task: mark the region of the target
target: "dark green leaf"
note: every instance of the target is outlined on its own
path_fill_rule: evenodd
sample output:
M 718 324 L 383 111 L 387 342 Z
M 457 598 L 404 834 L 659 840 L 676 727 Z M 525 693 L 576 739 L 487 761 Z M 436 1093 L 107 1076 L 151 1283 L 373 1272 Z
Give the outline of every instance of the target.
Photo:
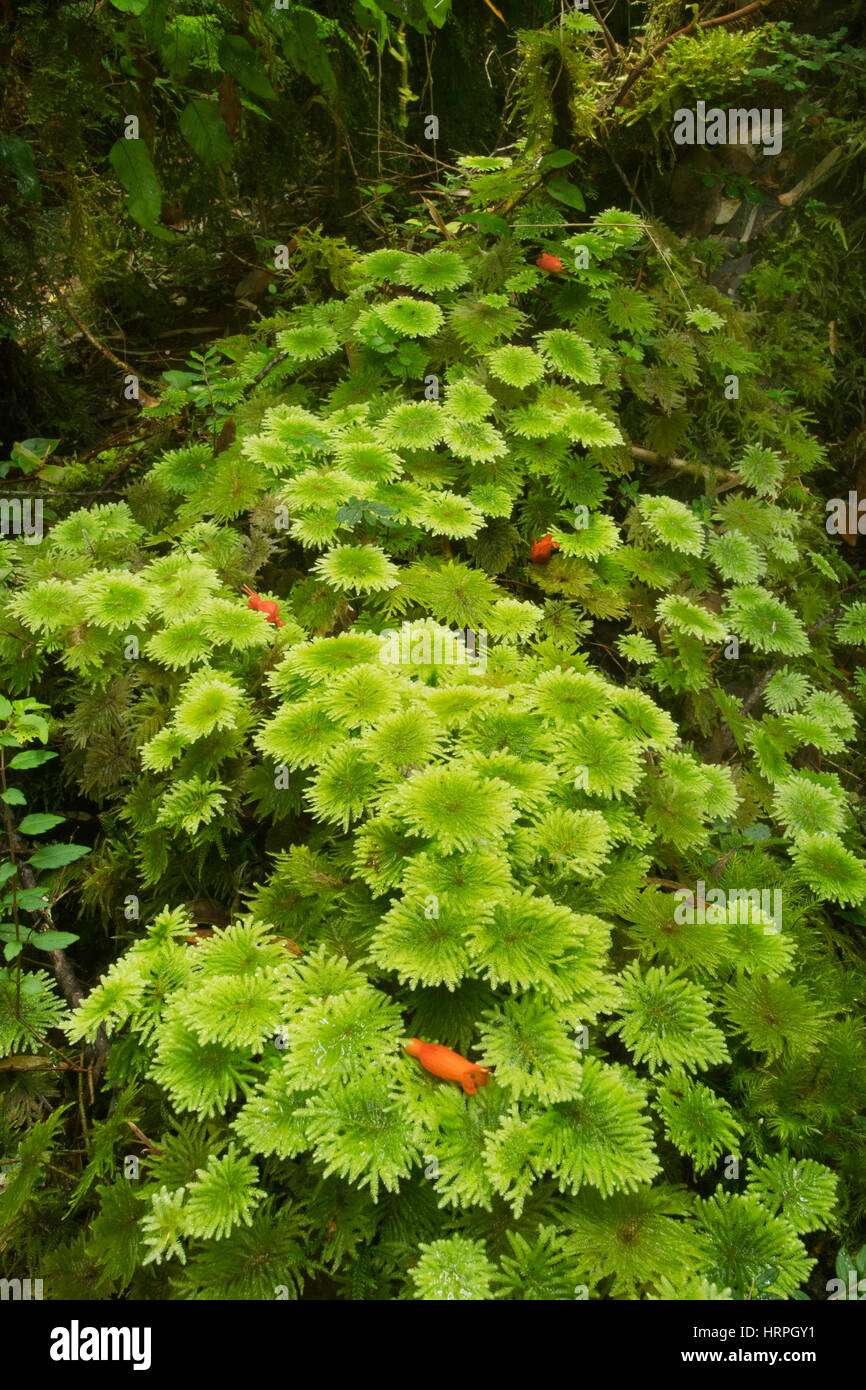
M 481 233 L 492 234 L 506 237 L 510 235 L 510 231 L 507 221 L 491 213 L 478 212 L 467 215 L 462 215 L 457 219 L 461 222 L 476 226 Z
M 37 868 L 52 869 L 71 863 L 92 851 L 88 848 L 72 844 L 55 844 L 41 848 L 29 858 L 29 866 Z
M 166 21 L 170 0 L 150 0 L 141 14 L 140 19 L 141 28 L 149 42 L 155 45 L 159 44 L 163 37 L 166 25 Z
M 187 142 L 199 157 L 208 163 L 225 163 L 231 158 L 232 148 L 224 122 L 217 105 L 206 98 L 196 98 L 188 103 L 180 117 L 180 130 Z
M 67 932 L 48 931 L 40 933 L 34 933 L 29 944 L 39 949 L 46 950 L 56 950 L 63 949 L 79 939 L 77 935 Z
M 557 149 L 544 156 L 539 165 L 539 172 L 543 173 L 553 169 L 560 169 L 566 167 L 574 162 L 577 157 L 575 153 L 564 149 Z
M 42 833 L 63 822 L 66 817 L 45 813 L 34 813 L 25 817 L 20 823 L 18 828 L 21 833 L 29 835 Z
M 0 166 L 5 166 L 11 169 L 17 180 L 19 192 L 23 197 L 37 201 L 41 200 L 41 185 L 36 171 L 33 153 L 29 145 L 20 137 L 9 135 L 0 137 Z
M 337 94 L 337 81 L 330 59 L 320 37 L 320 19 L 307 9 L 289 14 L 287 25 L 282 34 L 282 44 L 285 57 L 292 66 L 306 76 L 328 96 L 334 98 Z
M 48 905 L 49 899 L 44 890 L 38 888 L 19 890 L 16 898 L 19 909 L 31 912 L 43 909 Z
M 275 99 L 277 94 L 270 82 L 260 59 L 247 40 L 241 35 L 231 35 L 223 38 L 219 50 L 219 60 L 224 70 L 237 80 L 248 91 L 261 98 Z
M 55 752 L 48 750 L 41 750 L 36 749 L 25 751 L 14 756 L 8 765 L 11 769 L 28 769 L 39 766 L 58 756 Z
M 548 191 L 554 198 L 570 207 L 584 212 L 586 207 L 584 198 L 579 188 L 561 174 L 556 174 L 547 181 L 546 187 Z
M 114 143 L 109 153 L 109 160 L 128 196 L 127 209 L 133 220 L 161 240 L 173 240 L 173 235 L 158 223 L 162 207 L 161 189 L 146 145 L 142 140 L 121 138 Z

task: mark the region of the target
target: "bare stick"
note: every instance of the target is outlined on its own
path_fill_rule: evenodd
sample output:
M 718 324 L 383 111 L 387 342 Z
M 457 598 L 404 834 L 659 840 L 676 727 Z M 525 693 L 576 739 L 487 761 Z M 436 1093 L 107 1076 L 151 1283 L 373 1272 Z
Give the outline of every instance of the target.
M 69 317 L 98 352 L 127 375 L 133 375 L 146 384 L 156 388 L 156 383 L 137 372 L 127 363 L 118 358 L 113 352 L 97 339 L 70 304 L 66 298 L 56 285 L 52 285 L 55 296 Z

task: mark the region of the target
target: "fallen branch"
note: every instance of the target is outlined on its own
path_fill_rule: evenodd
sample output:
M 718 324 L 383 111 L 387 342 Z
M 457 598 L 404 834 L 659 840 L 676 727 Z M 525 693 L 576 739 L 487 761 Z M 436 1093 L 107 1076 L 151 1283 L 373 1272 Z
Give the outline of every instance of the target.
M 661 463 L 668 467 L 688 472 L 696 476 L 705 476 L 711 468 L 717 478 L 732 486 L 744 482 L 739 474 L 723 469 L 715 468 L 711 465 L 702 465 L 674 457 L 668 457 L 641 446 L 631 445 L 630 449 L 633 457 L 640 461 L 652 463 Z
M 599 8 L 595 0 L 591 0 L 591 8 L 595 17 L 601 28 L 609 57 L 615 58 L 620 50 L 618 45 L 600 12 Z
M 246 389 L 250 390 L 261 382 L 272 370 L 289 356 L 289 352 L 283 351 L 276 354 L 256 376 Z
M 152 1142 L 135 1123 L 128 1119 L 124 1122 L 129 1126 L 136 1136 L 147 1148 L 151 1152 L 158 1155 L 162 1154 L 164 1150 Z
M 785 207 L 791 207 L 804 193 L 809 192 L 823 180 L 842 154 L 843 146 L 836 146 L 811 170 L 793 188 L 786 192 L 778 195 L 778 202 Z
M 127 363 L 118 358 L 113 352 L 97 339 L 70 304 L 66 298 L 56 285 L 51 286 L 56 298 L 68 316 L 98 352 L 127 375 L 135 376 L 137 380 L 157 389 L 157 384 L 151 379 L 143 376 Z M 143 403 L 148 404 L 156 404 L 156 398 L 149 398 Z

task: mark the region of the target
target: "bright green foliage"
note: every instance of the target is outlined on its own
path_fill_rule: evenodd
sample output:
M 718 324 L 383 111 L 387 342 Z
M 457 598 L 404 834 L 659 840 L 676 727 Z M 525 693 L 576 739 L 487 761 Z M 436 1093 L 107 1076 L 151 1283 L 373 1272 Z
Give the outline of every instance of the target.
M 461 1300 L 520 1298 L 738 1299 L 796 1294 L 815 1266 L 807 1236 L 866 1210 L 858 1113 L 863 1091 L 863 947 L 853 934 L 866 893 L 863 828 L 844 779 L 863 705 L 840 677 L 839 649 L 863 641 L 862 604 L 836 614 L 840 568 L 809 473 L 821 456 L 799 413 L 772 396 L 743 342 L 743 315 L 635 214 L 608 207 L 574 234 L 551 218 L 584 197 L 563 175 L 491 239 L 483 223 L 526 175 L 527 150 L 460 169 L 481 225 L 424 254 L 387 247 L 345 259 L 342 294 L 306 299 L 224 346 L 238 437 L 218 452 L 196 437 L 154 459 L 122 503 L 60 520 L 37 551 L 12 541 L 0 641 L 12 689 L 53 680 L 69 773 L 112 826 L 78 876 L 85 902 L 117 921 L 128 893 L 143 897 L 115 960 L 66 1023 L 71 1044 L 110 1040 L 106 1077 L 150 1141 L 134 1193 L 116 1181 L 128 1134 L 105 1130 L 77 1195 L 93 1216 L 82 1250 L 70 1237 L 60 1260 L 93 1259 L 105 1296 L 151 1296 L 157 1276 L 179 1298 L 296 1298 L 323 1269 L 345 1297 Z M 50 1131 L 35 1127 L 21 1145 L 21 1182 L 0 1198 L 0 1222 L 30 1220 Z M 472 1095 L 405 1054 L 410 1037 L 451 1048 L 490 1076 Z M 19 1010 L 10 977 L 0 981 L 2 1042 L 63 1021 L 47 990 Z M 728 352 L 744 354 L 749 410 L 716 415 Z M 570 268 L 563 276 L 535 273 L 540 242 Z M 246 585 L 280 607 L 279 625 L 247 603 Z M 558 543 L 545 563 L 531 563 L 531 544 L 548 534 Z M 569 53 L 591 31 L 569 18 Z M 659 474 L 643 467 L 648 453 L 677 464 Z M 589 271 L 571 270 L 579 244 L 590 248 Z

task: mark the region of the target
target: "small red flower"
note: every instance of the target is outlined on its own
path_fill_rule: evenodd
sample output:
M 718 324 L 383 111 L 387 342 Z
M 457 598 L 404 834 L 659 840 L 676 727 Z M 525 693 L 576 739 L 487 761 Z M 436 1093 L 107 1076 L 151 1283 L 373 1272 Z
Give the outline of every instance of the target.
M 261 612 L 265 615 L 268 622 L 280 627 L 285 625 L 279 617 L 279 604 L 275 601 L 261 599 L 259 595 L 244 584 L 243 589 L 250 597 L 248 603 L 249 609 Z
M 547 253 L 543 253 L 536 259 L 536 265 L 542 270 L 550 273 L 559 274 L 564 272 L 565 268 L 564 263 L 559 258 Z
M 531 544 L 531 562 L 535 564 L 547 564 L 553 551 L 560 549 L 560 545 L 552 539 L 552 535 L 549 533 Z

